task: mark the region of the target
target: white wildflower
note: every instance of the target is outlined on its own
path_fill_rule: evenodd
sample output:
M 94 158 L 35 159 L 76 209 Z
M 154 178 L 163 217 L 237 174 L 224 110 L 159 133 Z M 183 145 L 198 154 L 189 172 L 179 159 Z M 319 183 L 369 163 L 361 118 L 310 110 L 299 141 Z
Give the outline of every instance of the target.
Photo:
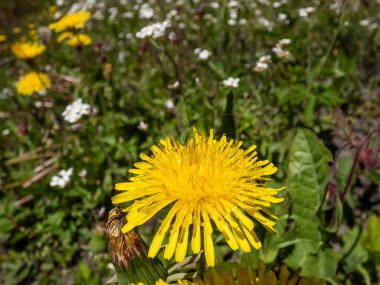
M 268 31 L 272 31 L 273 29 L 273 23 L 272 23 L 267 19 L 263 17 L 260 17 L 258 20 L 259 24 L 262 26 L 266 27 Z
M 108 9 L 109 17 L 108 19 L 111 21 L 114 21 L 118 13 L 118 8 L 116 7 L 111 7 Z
M 237 1 L 232 1 L 228 2 L 228 7 L 231 8 L 238 8 L 239 6 L 239 2 Z
M 229 19 L 227 22 L 227 24 L 231 26 L 235 26 L 236 24 L 236 20 L 232 19 Z
M 267 69 L 268 69 L 269 65 L 272 61 L 271 60 L 271 56 L 269 55 L 265 55 L 260 57 L 257 62 L 254 70 L 259 73 Z
M 87 170 L 86 169 L 82 169 L 78 174 L 79 177 L 85 178 L 87 175 Z
M 145 3 L 141 5 L 139 12 L 139 18 L 144 19 L 149 19 L 153 17 L 154 15 L 154 10 L 148 5 L 150 4 Z
M 169 21 L 165 21 L 161 23 L 155 23 L 142 28 L 139 32 L 136 33 L 136 37 L 139 38 L 145 38 L 149 37 L 158 38 L 164 35 L 167 27 L 171 26 L 170 25 Z
M 368 26 L 370 24 L 370 20 L 368 19 L 364 19 L 362 20 L 358 23 L 362 26 Z
M 281 39 L 277 44 L 277 45 L 281 45 L 282 46 L 287 45 L 291 43 L 291 40 L 287 38 L 283 39 Z
M 281 48 L 277 46 L 272 49 L 275 54 L 280 58 L 289 58 L 290 56 L 290 52 Z
M 140 121 L 138 125 L 138 129 L 144 131 L 146 131 L 148 129 L 149 125 L 143 121 Z
M 174 32 L 170 32 L 168 36 L 169 40 L 174 41 L 178 38 L 177 37 L 175 33 Z
M 304 8 L 300 8 L 298 11 L 299 16 L 302 18 L 308 18 L 309 14 L 315 11 L 315 8 L 313 7 L 308 7 Z
M 211 2 L 210 5 L 211 8 L 214 9 L 218 9 L 220 6 L 218 2 Z
M 194 52 L 198 57 L 199 60 L 207 60 L 211 55 L 211 51 L 210 53 L 207 49 L 203 50 L 199 48 L 198 48 L 194 50 Z
M 165 107 L 169 110 L 170 110 L 174 109 L 175 105 L 172 99 L 168 99 L 165 103 Z
M 62 114 L 64 118 L 64 120 L 70 123 L 74 123 L 78 121 L 83 115 L 88 115 L 90 112 L 91 108 L 89 104 L 85 104 L 81 98 L 71 103 L 73 104 L 68 105 L 65 110 Z
M 172 84 L 170 84 L 166 87 L 169 89 L 177 89 L 178 88 L 180 84 L 179 81 L 176 81 Z
M 238 17 L 238 10 L 236 9 L 231 9 L 229 15 L 230 13 L 230 18 L 236 20 Z
M 245 19 L 240 19 L 239 21 L 239 25 L 245 25 L 249 22 Z
M 63 169 L 59 171 L 57 175 L 55 175 L 51 178 L 50 185 L 50 186 L 54 187 L 57 186 L 61 188 L 63 188 L 70 182 L 70 178 L 73 172 L 73 168 L 72 167 L 66 170 Z
M 239 84 L 240 80 L 240 78 L 236 78 L 230 77 L 222 81 L 222 84 L 225 86 L 223 87 L 228 87 L 237 88 Z

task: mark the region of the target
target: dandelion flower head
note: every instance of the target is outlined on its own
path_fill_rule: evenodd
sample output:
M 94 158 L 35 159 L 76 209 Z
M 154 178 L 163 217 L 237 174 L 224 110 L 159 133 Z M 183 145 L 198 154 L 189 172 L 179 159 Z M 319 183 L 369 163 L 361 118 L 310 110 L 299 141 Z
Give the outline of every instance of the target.
M 73 36 L 66 40 L 66 43 L 71 46 L 84 46 L 88 45 L 92 43 L 92 40 L 88 35 L 84 34 L 76 34 L 78 35 L 73 35 Z
M 65 41 L 68 45 L 73 46 L 83 46 L 88 45 L 92 43 L 92 41 L 91 37 L 86 34 L 81 33 L 77 34 L 75 34 L 71 32 L 64 32 L 58 36 L 57 41 L 58 42 L 60 42 Z
M 67 14 L 57 21 L 49 25 L 49 29 L 53 30 L 56 32 L 60 32 L 70 28 L 75 29 L 79 29 L 83 28 L 86 21 L 88 21 L 92 14 L 88 11 L 77 11 L 79 12 L 68 14 Z
M 27 59 L 31 59 L 39 55 L 45 51 L 46 50 L 46 46 L 37 42 L 14 42 L 16 43 L 12 44 L 11 49 L 15 56 L 18 58 L 26 60 Z
M 30 72 L 23 76 L 17 83 L 17 92 L 23 95 L 30 96 L 34 93 L 41 93 L 43 92 L 51 86 L 51 81 L 49 77 L 46 73 Z
M 0 42 L 5 42 L 7 40 L 7 36 L 4 34 L 0 34 Z
M 244 252 L 250 252 L 250 244 L 257 249 L 261 247 L 261 243 L 254 230 L 254 224 L 252 218 L 262 224 L 267 230 L 274 232 L 275 222 L 267 218 L 278 219 L 268 208 L 273 203 L 283 202 L 283 198 L 274 197 L 281 189 L 265 188 L 266 176 L 276 173 L 277 169 L 270 161 L 259 161 L 255 150 L 256 146 L 252 146 L 245 150 L 241 148 L 242 141 L 227 140 L 224 134 L 220 140 L 215 140 L 212 129 L 208 137 L 194 130 L 193 134 L 188 140 L 186 144 L 168 138 L 160 140 L 160 145 L 151 147 L 152 155 L 140 154 L 142 161 L 135 163 L 133 168 L 128 171 L 137 175 L 128 182 L 116 184 L 116 190 L 125 191 L 113 197 L 113 203 L 117 204 L 132 201 L 133 203 L 125 209 L 127 222 L 123 228 L 123 232 L 127 232 L 146 222 L 162 209 L 171 207 L 160 226 L 149 248 L 148 256 L 153 258 L 158 252 L 168 232 L 169 236 L 164 255 L 164 259 L 169 259 L 175 254 L 176 262 L 181 262 L 185 258 L 188 245 L 189 236 L 191 236 L 191 248 L 194 253 L 200 253 L 203 234 L 203 246 L 205 251 L 206 261 L 209 266 L 214 266 L 213 223 L 222 234 L 230 247 L 234 250 L 241 248 Z M 191 234 L 188 230 L 192 224 Z

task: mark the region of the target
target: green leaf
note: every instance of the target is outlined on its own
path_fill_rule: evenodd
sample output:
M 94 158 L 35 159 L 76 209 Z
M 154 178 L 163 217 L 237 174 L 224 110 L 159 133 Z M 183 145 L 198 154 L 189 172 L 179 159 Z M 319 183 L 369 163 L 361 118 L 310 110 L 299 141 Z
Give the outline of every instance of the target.
M 356 226 L 343 235 L 343 240 L 344 244 L 343 245 L 343 252 L 345 255 L 343 266 L 346 273 L 350 273 L 358 269 L 359 265 L 367 261 L 368 257 L 368 253 L 367 252 L 358 240 L 360 236 L 360 227 Z
M 276 92 L 277 100 L 278 98 L 278 103 L 280 106 L 285 104 L 285 103 L 289 102 L 293 105 L 301 104 L 304 98 L 307 93 L 307 89 L 305 85 L 299 84 L 293 84 L 293 85 L 281 87 L 282 88 L 277 88 Z
M 367 226 L 364 232 L 363 237 L 361 242 L 369 253 L 371 257 L 371 258 L 375 263 L 379 265 L 380 263 L 380 240 L 379 236 L 380 230 L 380 217 L 376 216 L 377 215 L 372 215 L 368 220 L 367 222 Z
M 346 184 L 348 176 L 350 172 L 352 166 L 353 160 L 353 158 L 349 156 L 345 157 L 341 157 L 338 161 L 337 168 L 337 180 L 338 188 L 341 192 L 343 190 Z
M 295 221 L 295 225 L 285 237 L 287 245 L 303 241 L 312 243 L 316 250 L 320 245 L 321 235 L 319 227 L 320 222 L 317 216 L 318 211 L 322 202 L 325 191 L 329 178 L 329 167 L 328 162 L 332 159 L 331 154 L 319 141 L 316 135 L 311 131 L 304 129 L 299 129 L 297 132 L 290 150 L 289 158 L 288 185 L 287 189 L 290 195 L 292 203 L 292 214 L 291 218 Z
M 312 243 L 308 242 L 300 242 L 295 244 L 293 249 L 292 250 L 291 254 L 288 255 L 284 260 L 285 264 L 289 267 L 295 269 L 299 267 L 300 262 L 303 258 L 309 254 L 314 253 L 316 253 L 315 247 Z
M 368 178 L 374 183 L 380 185 L 380 174 L 375 172 L 369 172 L 368 174 Z
M 333 249 L 328 249 L 321 251 L 317 254 L 311 254 L 307 255 L 304 259 L 300 261 L 300 266 L 302 269 L 300 275 L 304 277 L 313 277 L 327 280 L 333 284 L 337 284 L 335 280 L 339 257 L 338 253 Z
M 315 95 L 311 94 L 307 101 L 306 106 L 304 110 L 304 114 L 305 122 L 308 126 L 311 126 L 313 122 L 314 119 L 315 107 L 317 101 L 317 97 Z
M 234 116 L 233 112 L 234 104 L 234 96 L 233 91 L 230 91 L 227 97 L 225 111 L 222 118 L 222 123 L 218 131 L 219 136 L 220 135 L 225 134 L 230 138 L 235 139 L 236 137 L 236 128 Z

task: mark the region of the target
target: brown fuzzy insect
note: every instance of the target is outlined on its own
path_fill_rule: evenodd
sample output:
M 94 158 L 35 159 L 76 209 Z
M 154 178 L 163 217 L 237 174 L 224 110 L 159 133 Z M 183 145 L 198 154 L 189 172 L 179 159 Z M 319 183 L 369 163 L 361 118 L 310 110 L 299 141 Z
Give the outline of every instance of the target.
M 132 231 L 125 233 L 124 234 L 121 230 L 125 222 L 125 216 L 122 211 L 120 207 L 116 207 L 109 212 L 107 221 L 106 226 L 106 233 L 108 241 L 108 248 L 111 255 L 114 263 L 124 269 L 127 269 L 130 261 L 137 257 L 139 257 L 142 255 L 146 255 L 146 251 L 143 242 L 138 234 Z

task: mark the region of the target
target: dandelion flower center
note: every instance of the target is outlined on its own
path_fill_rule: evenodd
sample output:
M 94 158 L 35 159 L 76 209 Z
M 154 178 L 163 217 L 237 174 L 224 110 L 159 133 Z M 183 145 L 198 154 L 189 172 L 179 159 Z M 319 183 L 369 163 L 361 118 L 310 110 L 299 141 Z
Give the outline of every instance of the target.
M 137 175 L 128 182 L 116 184 L 116 190 L 126 191 L 113 197 L 113 203 L 134 202 L 124 211 L 128 212 L 127 221 L 122 231 L 129 231 L 135 227 L 144 223 L 163 208 L 171 207 L 156 234 L 149 249 L 149 257 L 155 257 L 168 231 L 169 236 L 164 255 L 165 259 L 169 259 L 175 254 L 176 262 L 185 259 L 191 225 L 191 246 L 194 253 L 200 253 L 202 242 L 201 227 L 203 231 L 203 242 L 208 265 L 214 266 L 214 249 L 212 237 L 213 223 L 223 235 L 231 248 L 235 250 L 240 248 L 246 252 L 250 251 L 250 244 L 256 248 L 260 248 L 261 244 L 253 229 L 254 225 L 252 218 L 264 225 L 269 231 L 274 232 L 274 222 L 265 216 L 278 219 L 272 212 L 267 209 L 271 204 L 280 202 L 284 199 L 274 197 L 280 189 L 265 188 L 266 175 L 270 175 L 276 172 L 277 168 L 268 161 L 258 161 L 257 154 L 254 150 L 257 146 L 252 146 L 246 150 L 241 148 L 243 142 L 229 140 L 224 136 L 219 140 L 214 139 L 213 132 L 207 137 L 195 131 L 193 135 L 185 145 L 167 138 L 160 141 L 160 145 L 151 147 L 152 156 L 141 154 L 142 162 L 135 163 L 135 168 L 129 171 Z

